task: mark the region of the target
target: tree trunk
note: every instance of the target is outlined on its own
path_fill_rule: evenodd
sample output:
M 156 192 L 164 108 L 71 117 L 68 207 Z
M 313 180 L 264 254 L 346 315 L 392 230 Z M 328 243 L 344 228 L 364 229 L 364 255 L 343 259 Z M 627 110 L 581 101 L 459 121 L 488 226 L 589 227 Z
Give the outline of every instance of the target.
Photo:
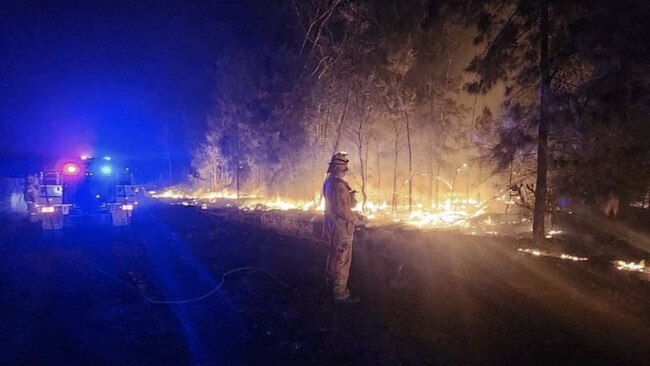
M 364 172 L 366 182 L 368 179 L 368 175 L 369 155 L 370 143 L 370 139 L 369 137 L 366 144 L 365 155 L 365 166 Z M 364 184 L 362 193 L 364 201 L 363 200 L 363 205 L 364 211 L 367 204 L 368 193 L 365 186 L 365 182 Z
M 395 132 L 394 160 L 393 178 L 392 195 L 392 208 L 393 214 L 396 213 L 397 199 L 397 172 L 398 160 L 399 136 L 399 132 L 397 124 L 397 121 L 393 121 L 393 125 Z
M 346 99 L 344 104 L 343 109 L 340 115 L 337 130 L 337 134 L 333 149 L 333 154 L 337 153 L 339 148 L 341 136 L 342 129 L 345 122 L 349 102 L 351 94 L 351 84 L 348 84 L 348 90 Z
M 481 181 L 482 179 L 482 160 L 479 160 L 478 180 L 477 183 L 476 190 L 477 188 L 477 202 L 480 203 L 481 197 L 480 187 L 482 183 Z
M 407 137 L 408 151 L 408 190 L 409 198 L 408 196 L 409 213 L 413 212 L 412 211 L 412 151 L 410 131 L 410 125 L 409 121 L 408 112 L 405 111 L 404 115 L 405 119 Z
M 171 154 L 169 150 L 170 149 L 165 149 L 167 160 L 168 166 L 168 170 L 169 184 L 172 185 L 173 183 L 172 167 Z
M 429 139 L 429 154 L 430 158 L 429 161 L 430 165 L 429 166 L 428 197 L 428 201 L 426 207 L 432 208 L 433 204 L 433 184 L 435 177 L 433 171 L 435 158 L 434 157 L 435 153 L 434 134 L 435 119 L 434 114 L 434 100 L 433 87 L 431 88 L 430 103 L 430 114 Z
M 539 244 L 543 242 L 545 237 L 545 227 L 544 222 L 546 207 L 548 155 L 547 157 L 548 139 L 548 114 L 549 92 L 551 79 L 549 69 L 548 50 L 549 30 L 548 7 L 547 0 L 540 0 L 540 59 L 539 63 L 540 69 L 540 115 L 538 135 L 537 174 L 535 193 L 535 202 L 533 216 L 533 244 Z
M 365 110 L 363 103 L 362 102 L 361 115 L 360 113 L 359 126 L 357 132 L 357 144 L 358 152 L 360 167 L 361 180 L 362 202 L 362 211 L 365 212 L 366 208 L 366 202 L 367 200 L 365 186 L 366 178 L 365 171 L 364 167 L 365 167 L 363 156 L 363 129 Z
M 240 198 L 240 139 L 239 128 L 239 124 L 237 124 L 237 131 L 236 152 L 236 197 L 238 201 Z
M 482 161 L 482 155 L 483 155 L 480 148 L 478 150 L 479 158 L 478 162 L 479 166 L 478 173 L 478 180 L 476 185 L 477 193 L 477 202 L 481 201 L 480 200 L 480 193 L 479 189 L 481 177 Z M 478 94 L 476 94 L 473 102 L 472 113 L 472 120 L 471 118 L 473 129 L 474 127 L 474 131 L 477 131 L 477 126 L 475 116 L 477 101 Z M 470 181 L 469 175 L 469 170 L 467 179 L 468 181 L 468 186 Z M 467 202 L 469 199 L 469 192 L 467 196 Z
M 240 197 L 240 172 L 239 163 L 238 161 L 236 169 L 236 197 L 238 201 Z M 239 161 L 239 158 L 238 160 Z
M 445 130 L 444 126 L 445 118 L 445 102 L 444 100 L 446 95 L 450 73 L 452 60 L 451 57 L 448 61 L 443 92 L 441 100 L 439 126 L 440 124 L 439 141 L 439 145 L 437 157 L 437 166 L 436 179 L 435 196 L 436 208 L 440 207 L 439 206 L 439 182 L 444 150 L 444 134 Z
M 324 125 L 322 133 L 322 144 L 326 144 L 328 140 L 328 130 L 330 118 L 331 110 L 332 92 L 328 84 L 328 94 L 326 108 L 326 113 Z M 319 142 L 321 142 L 321 140 L 319 137 Z
M 214 192 L 216 192 L 217 186 L 217 163 L 218 162 L 214 161 L 212 163 L 212 179 L 211 190 Z
M 466 169 L 466 201 L 465 199 L 466 208 L 469 204 L 470 186 L 471 181 L 470 177 L 470 173 L 469 169 Z
M 439 208 L 439 187 L 440 177 L 441 165 L 439 161 L 438 162 L 436 170 L 435 192 L 435 205 L 436 209 Z
M 366 204 L 367 200 L 366 195 L 365 182 L 366 180 L 364 168 L 364 161 L 362 153 L 362 149 L 361 145 L 360 145 L 358 150 L 361 173 L 361 181 L 362 203 L 362 211 L 365 212 L 366 208 Z
M 472 125 L 472 126 L 475 130 L 477 128 L 476 124 L 475 113 L 476 109 L 477 101 L 478 94 L 476 94 L 473 102 L 472 115 L 471 119 Z
M 377 144 L 377 151 L 376 155 L 377 167 L 377 189 L 376 187 L 378 197 L 378 201 L 382 199 L 380 199 L 381 191 L 381 163 L 380 146 L 381 145 Z
M 219 176 L 221 188 L 222 197 L 224 197 L 225 191 L 224 177 L 223 168 L 223 164 L 219 165 Z
M 168 161 L 169 177 L 170 185 L 173 184 L 172 166 L 171 157 L 168 157 Z
M 269 180 L 267 195 L 270 198 L 278 198 L 279 196 L 279 191 L 276 182 L 280 174 L 283 170 L 281 167 L 280 169 L 276 170 L 271 177 L 270 182 Z
M 507 215 L 510 204 L 510 203 L 512 196 L 512 192 L 511 187 L 512 187 L 513 167 L 513 163 L 511 160 L 510 165 L 509 175 L 508 186 L 508 200 L 506 204 L 505 212 Z

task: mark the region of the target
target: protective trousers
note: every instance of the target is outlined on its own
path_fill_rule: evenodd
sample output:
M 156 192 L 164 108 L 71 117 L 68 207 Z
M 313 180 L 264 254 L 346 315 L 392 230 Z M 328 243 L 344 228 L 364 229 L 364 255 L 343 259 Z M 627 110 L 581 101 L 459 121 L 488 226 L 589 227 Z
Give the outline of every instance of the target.
M 333 295 L 334 299 L 339 300 L 346 299 L 351 295 L 348 287 L 348 281 L 350 273 L 353 237 L 341 237 L 334 235 L 331 239 L 330 253 L 328 267 L 328 272 L 333 288 Z

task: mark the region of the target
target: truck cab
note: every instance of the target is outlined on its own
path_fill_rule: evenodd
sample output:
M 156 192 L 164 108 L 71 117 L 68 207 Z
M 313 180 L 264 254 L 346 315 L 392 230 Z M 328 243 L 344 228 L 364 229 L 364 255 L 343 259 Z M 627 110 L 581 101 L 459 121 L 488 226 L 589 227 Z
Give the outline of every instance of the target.
M 29 213 L 32 221 L 41 221 L 43 229 L 50 230 L 62 229 L 64 222 L 64 217 L 69 214 L 71 205 L 63 202 L 63 182 L 58 171 L 40 172 L 36 182 L 33 182 L 34 185 L 28 188 L 36 192 L 33 199 L 32 212 Z
M 63 163 L 57 164 L 59 168 L 40 174 L 37 183 L 37 187 L 26 187 L 26 191 L 33 191 L 38 192 L 31 215 L 33 221 L 41 221 L 43 229 L 50 230 L 61 229 L 64 225 L 64 221 L 70 221 L 80 217 L 86 218 L 110 216 L 113 226 L 124 226 L 130 224 L 133 211 L 137 205 L 135 188 L 133 175 L 128 168 L 121 167 L 109 157 L 98 159 L 90 157 L 82 157 L 78 159 L 68 159 Z
M 138 203 L 136 200 L 136 191 L 133 176 L 134 175 L 127 170 L 117 173 L 114 188 L 114 200 L 108 204 L 112 219 L 112 224 L 115 226 L 122 226 L 127 225 L 130 223 L 133 211 Z

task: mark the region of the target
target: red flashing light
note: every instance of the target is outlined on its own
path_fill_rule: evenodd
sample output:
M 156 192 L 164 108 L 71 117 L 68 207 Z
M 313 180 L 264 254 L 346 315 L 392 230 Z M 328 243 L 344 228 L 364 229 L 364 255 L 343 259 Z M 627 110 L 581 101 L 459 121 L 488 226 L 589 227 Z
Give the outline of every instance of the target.
M 64 174 L 69 175 L 77 175 L 80 171 L 80 169 L 78 165 L 73 163 L 66 163 L 65 165 L 64 163 L 63 170 Z

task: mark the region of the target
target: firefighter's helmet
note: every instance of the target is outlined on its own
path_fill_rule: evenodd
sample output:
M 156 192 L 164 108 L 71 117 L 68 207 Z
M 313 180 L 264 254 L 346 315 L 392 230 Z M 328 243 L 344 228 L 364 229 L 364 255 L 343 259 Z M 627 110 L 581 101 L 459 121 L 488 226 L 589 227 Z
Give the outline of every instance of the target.
M 349 160 L 346 152 L 338 152 L 332 156 L 328 169 L 327 173 L 340 172 L 344 172 L 348 170 L 348 164 Z

